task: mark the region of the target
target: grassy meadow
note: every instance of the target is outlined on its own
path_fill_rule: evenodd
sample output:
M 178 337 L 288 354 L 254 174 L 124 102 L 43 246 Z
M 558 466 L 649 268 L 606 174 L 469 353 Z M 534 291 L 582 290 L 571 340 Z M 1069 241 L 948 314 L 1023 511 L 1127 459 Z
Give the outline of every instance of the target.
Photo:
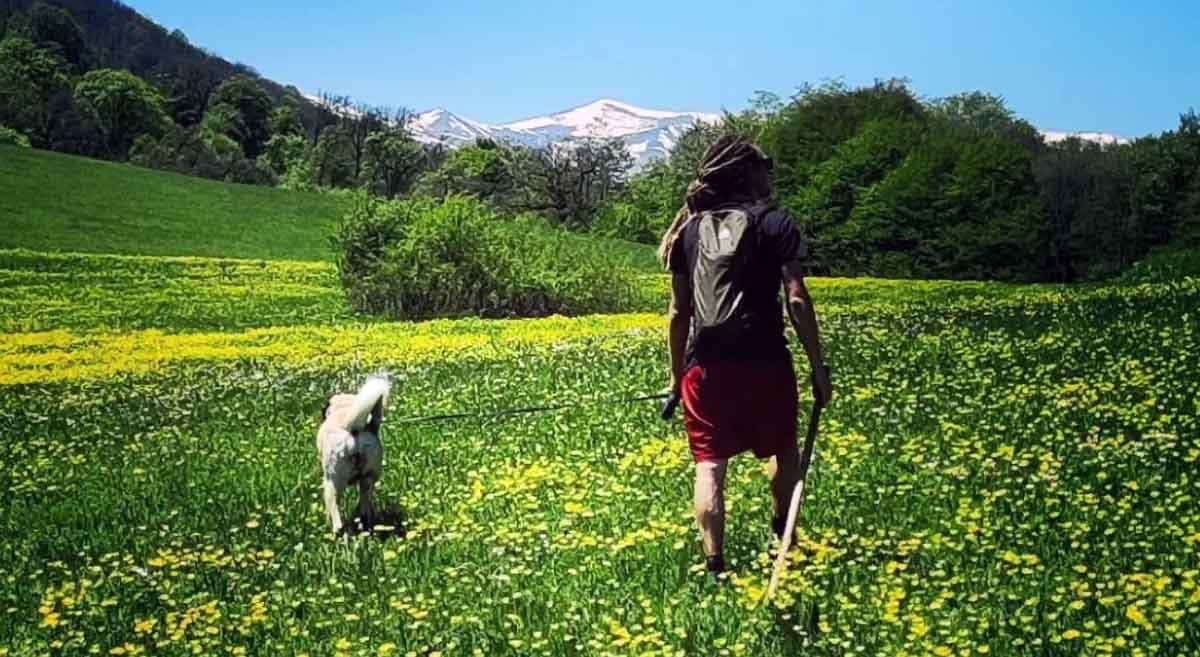
M 1196 500 L 1200 280 L 1074 288 L 846 280 L 814 282 L 840 395 L 826 416 L 798 551 L 779 599 L 764 603 L 770 544 L 766 480 L 753 460 L 736 461 L 731 474 L 729 548 L 734 574 L 719 588 L 704 579 L 690 513 L 690 464 L 680 425 L 657 421 L 654 405 L 606 402 L 662 388 L 665 353 L 660 313 L 511 321 L 362 322 L 344 313 L 330 264 L 43 254 L 13 250 L 2 254 L 6 333 L 0 340 L 1 451 L 0 654 L 519 655 L 1192 654 L 1200 643 L 1200 514 Z M 384 367 L 399 380 L 385 432 L 388 459 L 380 497 L 405 515 L 405 538 L 334 541 L 322 517 L 312 431 L 324 397 Z M 416 424 L 404 418 L 450 412 L 488 412 L 543 402 L 580 404 L 555 413 Z
M 654 403 L 614 403 L 665 386 L 665 281 L 648 272 L 643 281 L 652 302 L 627 314 L 523 320 L 371 321 L 348 312 L 322 237 L 321 197 L 217 185 L 114 165 L 77 162 L 54 155 L 0 148 L 0 191 L 19 200 L 0 209 L 0 509 L 0 657 L 35 655 L 415 655 L 936 655 L 1192 655 L 1200 651 L 1200 282 L 1177 254 L 1109 284 L 1072 287 L 842 279 L 813 280 L 838 396 L 824 416 L 798 548 L 779 597 L 763 600 L 772 555 L 767 481 L 759 463 L 741 458 L 731 467 L 727 556 L 733 572 L 718 586 L 705 579 L 691 513 L 691 465 L 681 424 L 660 421 Z M 384 430 L 386 457 L 380 500 L 403 517 L 401 535 L 335 540 L 323 515 L 313 434 L 324 399 L 385 368 L 398 382 Z M 35 198 L 45 167 L 54 167 L 87 198 L 71 202 Z M 496 416 L 506 409 L 547 403 L 571 407 L 547 413 Z M 461 411 L 477 417 L 425 423 L 412 418 Z M 244 193 L 277 210 L 243 217 L 238 209 L 255 207 Z M 186 211 L 158 196 L 198 194 Z M 621 257 L 649 264 L 650 254 L 630 247 Z

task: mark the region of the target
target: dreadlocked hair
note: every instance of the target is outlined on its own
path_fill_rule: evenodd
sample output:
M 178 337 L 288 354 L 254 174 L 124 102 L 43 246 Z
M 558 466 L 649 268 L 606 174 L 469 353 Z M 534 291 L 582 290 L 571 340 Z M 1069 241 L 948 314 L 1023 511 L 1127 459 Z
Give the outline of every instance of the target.
M 678 211 L 664 235 L 658 253 L 659 258 L 664 267 L 669 267 L 671 253 L 689 219 L 695 215 L 727 204 L 752 202 L 769 198 L 772 192 L 770 181 L 770 159 L 756 146 L 744 137 L 729 134 L 721 137 L 707 149 L 698 169 L 696 178 L 688 187 L 685 205 Z
M 691 213 L 686 205 L 678 210 L 671 223 L 664 235 L 658 250 L 658 258 L 660 262 L 665 268 L 669 268 L 671 253 L 679 236 L 691 215 Z

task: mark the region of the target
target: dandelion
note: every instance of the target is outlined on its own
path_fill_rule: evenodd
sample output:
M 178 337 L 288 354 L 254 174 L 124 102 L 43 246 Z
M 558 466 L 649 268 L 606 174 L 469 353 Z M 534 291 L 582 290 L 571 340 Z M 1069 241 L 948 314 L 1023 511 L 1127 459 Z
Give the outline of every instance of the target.
M 1126 609 L 1125 615 L 1130 620 L 1137 625 L 1147 630 L 1152 629 L 1152 625 L 1142 611 L 1135 605 L 1129 605 Z

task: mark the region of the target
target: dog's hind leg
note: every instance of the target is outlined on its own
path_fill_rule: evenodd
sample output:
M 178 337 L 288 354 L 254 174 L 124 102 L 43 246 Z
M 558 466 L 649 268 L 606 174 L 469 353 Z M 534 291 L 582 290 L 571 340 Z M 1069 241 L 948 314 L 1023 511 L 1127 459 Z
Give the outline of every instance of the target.
M 358 515 L 361 517 L 364 528 L 369 529 L 373 527 L 376 515 L 374 500 L 375 477 L 371 475 L 364 475 L 359 482 L 359 488 L 360 494 L 358 508 Z
M 332 529 L 335 534 L 340 534 L 343 530 L 343 523 L 339 507 L 339 492 L 334 484 L 330 479 L 326 478 L 323 485 L 323 495 L 326 508 L 331 523 Z

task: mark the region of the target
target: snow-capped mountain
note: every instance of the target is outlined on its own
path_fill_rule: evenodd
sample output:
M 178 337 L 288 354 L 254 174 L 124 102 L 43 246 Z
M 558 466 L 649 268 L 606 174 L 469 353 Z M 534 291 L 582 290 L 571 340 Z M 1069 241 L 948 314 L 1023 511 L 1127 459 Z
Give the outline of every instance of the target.
M 1057 143 L 1072 137 L 1078 138 L 1083 141 L 1088 141 L 1103 145 L 1121 144 L 1128 143 L 1129 139 L 1114 134 L 1101 132 L 1073 132 L 1051 131 L 1041 131 L 1044 140 L 1048 143 Z
M 443 108 L 434 109 L 416 115 L 409 125 L 417 141 L 429 144 L 440 144 L 453 148 L 471 144 L 481 138 L 538 148 L 590 137 L 622 139 L 633 158 L 635 171 L 668 154 L 685 131 L 696 122 L 719 122 L 720 114 L 697 112 L 678 112 L 646 109 L 612 99 L 603 99 L 558 113 L 525 119 L 505 124 L 489 124 L 465 118 Z M 1128 143 L 1129 139 L 1111 133 L 1092 132 L 1040 131 L 1046 142 L 1056 143 L 1072 137 L 1105 145 Z M 319 104 L 320 99 L 314 96 L 310 99 Z
M 409 126 L 418 141 L 432 144 L 439 143 L 452 148 L 470 144 L 480 139 L 490 139 L 537 147 L 544 146 L 547 142 L 536 135 L 510 129 L 504 126 L 489 125 L 464 118 L 442 108 L 438 108 L 416 115 Z
M 411 125 L 416 139 L 428 143 L 440 143 L 453 147 L 469 144 L 480 138 L 487 138 L 534 147 L 542 147 L 590 137 L 623 139 L 634 160 L 635 170 L 666 155 L 685 131 L 697 121 L 716 122 L 720 115 L 700 112 L 673 112 L 647 109 L 610 99 L 602 99 L 564 112 L 526 119 L 502 125 L 491 125 L 464 118 L 440 108 L 416 115 Z

